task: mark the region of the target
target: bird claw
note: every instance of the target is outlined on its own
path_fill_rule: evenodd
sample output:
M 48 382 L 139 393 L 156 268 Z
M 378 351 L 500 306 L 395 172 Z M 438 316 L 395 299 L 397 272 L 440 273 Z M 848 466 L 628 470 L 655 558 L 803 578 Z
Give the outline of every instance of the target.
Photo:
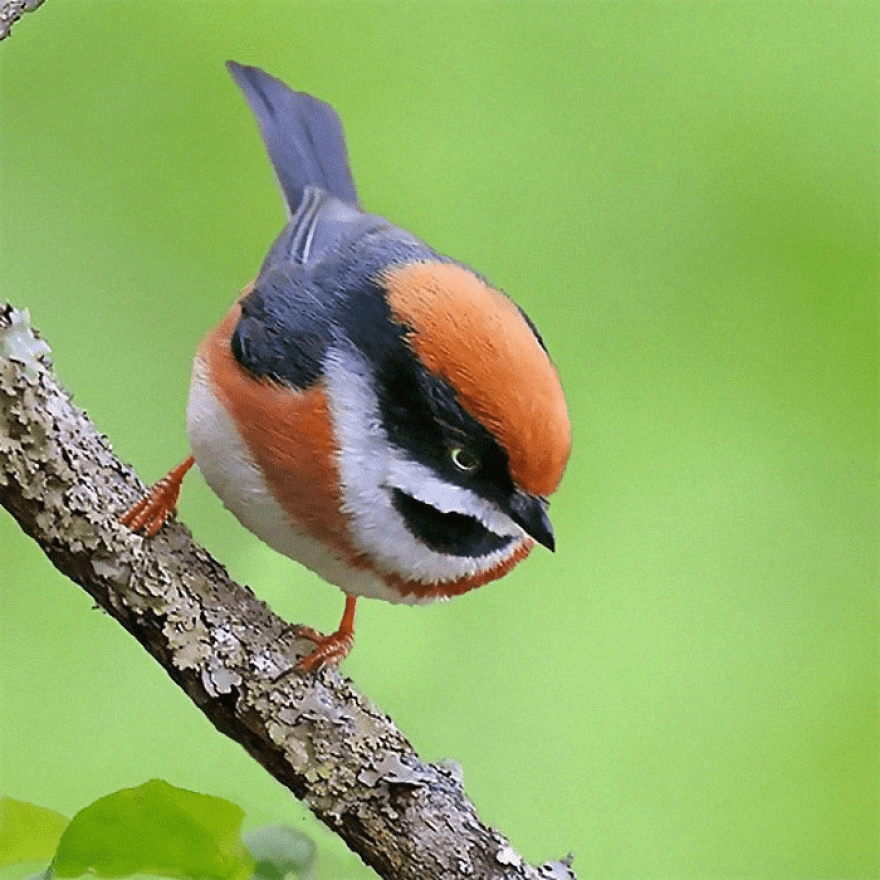
M 296 671 L 302 673 L 310 673 L 326 665 L 338 665 L 349 653 L 353 644 L 353 634 L 346 631 L 340 630 L 328 635 L 323 635 L 310 627 L 302 626 L 296 628 L 296 636 L 311 641 L 316 645 L 314 650 L 300 659 L 295 666 Z
M 177 512 L 175 505 L 177 498 L 171 496 L 179 493 L 172 493 L 161 481 L 155 485 L 144 495 L 127 511 L 120 517 L 119 522 L 134 532 L 142 531 L 148 537 L 153 537 L 161 528 L 170 516 Z
M 188 458 L 156 483 L 130 508 L 119 518 L 119 522 L 134 532 L 142 531 L 148 538 L 156 535 L 170 516 L 175 514 L 180 492 L 182 479 L 194 462 L 193 458 Z

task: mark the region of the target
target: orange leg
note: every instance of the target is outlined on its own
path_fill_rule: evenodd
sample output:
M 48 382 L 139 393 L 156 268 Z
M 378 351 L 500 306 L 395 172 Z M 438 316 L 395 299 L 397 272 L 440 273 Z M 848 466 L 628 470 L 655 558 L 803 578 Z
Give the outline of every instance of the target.
M 307 639 L 315 643 L 316 647 L 312 652 L 299 660 L 295 667 L 297 671 L 306 673 L 311 672 L 324 665 L 336 665 L 347 656 L 352 647 L 354 638 L 354 621 L 357 596 L 347 595 L 342 620 L 336 632 L 326 636 L 322 635 L 309 627 L 298 627 L 296 631 L 297 636 Z
M 119 518 L 119 522 L 135 532 L 143 530 L 146 536 L 151 537 L 155 535 L 170 516 L 175 513 L 182 481 L 185 475 L 196 461 L 191 455 L 155 484 L 127 511 Z

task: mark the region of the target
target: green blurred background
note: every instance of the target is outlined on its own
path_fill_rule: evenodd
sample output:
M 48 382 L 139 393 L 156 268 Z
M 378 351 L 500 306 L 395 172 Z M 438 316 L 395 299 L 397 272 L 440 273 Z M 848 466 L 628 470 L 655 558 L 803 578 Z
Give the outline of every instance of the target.
M 152 482 L 186 454 L 184 411 L 193 348 L 256 270 L 285 217 L 253 120 L 222 64 L 228 57 L 256 65 L 335 104 L 344 119 L 363 203 L 477 268 L 517 298 L 540 327 L 563 375 L 574 426 L 574 454 L 552 509 L 559 550 L 538 553 L 506 579 L 446 604 L 418 609 L 362 602 L 357 645 L 343 670 L 403 728 L 425 759 L 455 758 L 481 814 L 533 862 L 574 852 L 581 878 L 866 878 L 878 876 L 877 328 L 880 5 L 856 2 L 671 3 L 129 2 L 48 0 L 0 47 L 2 207 L 0 296 L 27 307 L 54 349 L 58 373 L 120 454 Z M 320 878 L 366 878 L 369 872 L 239 748 L 219 735 L 124 631 L 56 572 L 5 513 L 0 513 L 2 791 L 71 814 L 100 795 L 155 777 L 241 803 L 251 826 L 283 820 L 316 836 Z M 343 596 L 249 536 L 194 475 L 185 485 L 180 516 L 209 549 L 285 617 L 328 629 L 338 623 Z

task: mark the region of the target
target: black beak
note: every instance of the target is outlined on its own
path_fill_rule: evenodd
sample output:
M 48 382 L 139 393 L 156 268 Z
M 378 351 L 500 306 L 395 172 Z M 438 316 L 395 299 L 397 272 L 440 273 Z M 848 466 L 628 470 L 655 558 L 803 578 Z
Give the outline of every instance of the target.
M 515 522 L 519 525 L 533 538 L 551 551 L 555 551 L 555 540 L 551 523 L 547 513 L 548 502 L 544 498 L 527 494 L 522 492 L 516 492 L 509 498 L 507 512 Z

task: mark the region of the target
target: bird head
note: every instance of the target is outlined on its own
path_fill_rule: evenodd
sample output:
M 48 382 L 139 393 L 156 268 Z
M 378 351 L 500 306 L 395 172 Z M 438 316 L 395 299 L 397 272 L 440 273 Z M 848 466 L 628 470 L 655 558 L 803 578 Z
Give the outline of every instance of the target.
M 458 580 L 493 570 L 514 551 L 537 542 L 553 550 L 555 543 L 545 500 L 559 485 L 570 451 L 570 425 L 558 375 L 533 324 L 509 298 L 469 270 L 452 262 L 417 261 L 384 269 L 377 280 L 394 334 L 392 343 L 373 348 L 369 355 L 344 346 L 328 356 L 327 370 L 340 444 L 340 464 L 345 504 L 359 546 L 397 576 L 427 583 Z

